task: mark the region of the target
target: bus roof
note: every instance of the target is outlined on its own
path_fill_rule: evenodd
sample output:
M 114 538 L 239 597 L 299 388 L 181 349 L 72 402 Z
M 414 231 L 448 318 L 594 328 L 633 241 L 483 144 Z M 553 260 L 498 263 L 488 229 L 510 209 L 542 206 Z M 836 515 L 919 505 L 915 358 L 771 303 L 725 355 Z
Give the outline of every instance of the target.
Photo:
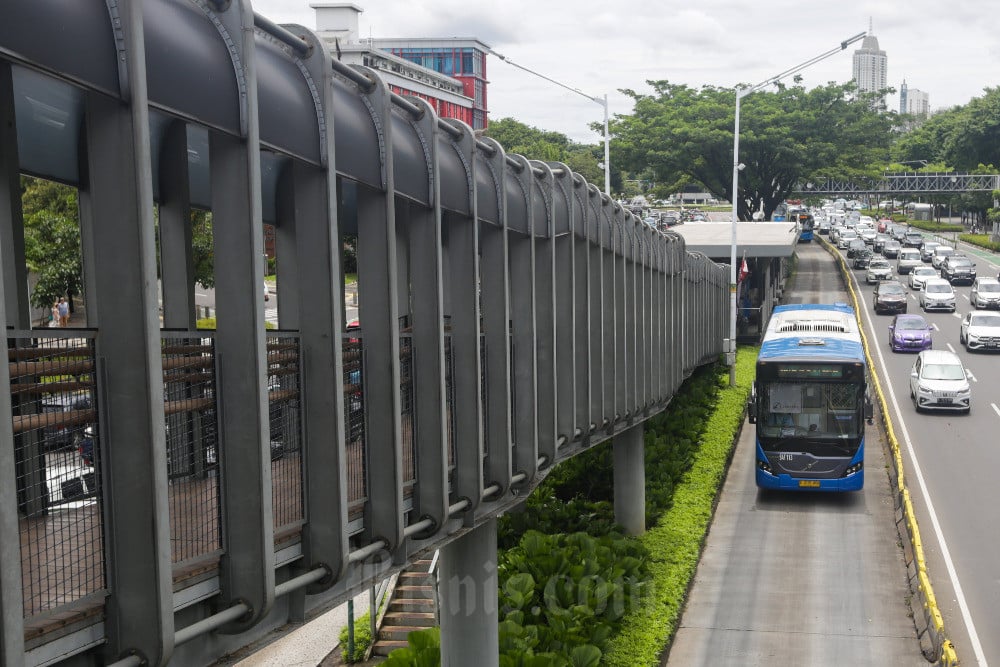
M 758 361 L 824 361 L 865 362 L 864 353 L 853 309 L 845 303 L 832 304 L 796 304 L 780 306 L 773 311 L 760 350 Z

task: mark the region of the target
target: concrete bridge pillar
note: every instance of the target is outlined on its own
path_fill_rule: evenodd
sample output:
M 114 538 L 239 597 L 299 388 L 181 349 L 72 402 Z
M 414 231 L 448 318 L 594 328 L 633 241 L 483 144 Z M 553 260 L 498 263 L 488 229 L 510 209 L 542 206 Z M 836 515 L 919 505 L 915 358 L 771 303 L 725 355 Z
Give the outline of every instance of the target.
M 499 662 L 497 547 L 496 518 L 492 518 L 441 549 L 438 585 L 438 595 L 441 636 L 441 667 L 497 667 Z
M 625 528 L 627 534 L 635 536 L 645 532 L 645 492 L 643 423 L 639 423 L 629 429 L 618 434 L 613 439 L 613 466 L 614 506 L 615 520 Z

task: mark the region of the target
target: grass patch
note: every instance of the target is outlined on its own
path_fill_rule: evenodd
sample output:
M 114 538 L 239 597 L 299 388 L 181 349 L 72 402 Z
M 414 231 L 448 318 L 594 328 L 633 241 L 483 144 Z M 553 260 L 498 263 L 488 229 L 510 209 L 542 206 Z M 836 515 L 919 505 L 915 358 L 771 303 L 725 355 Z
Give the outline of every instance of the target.
M 650 570 L 653 576 L 651 593 L 642 607 L 628 614 L 621 632 L 611 640 L 602 664 L 625 667 L 644 665 L 658 665 L 663 648 L 672 640 L 691 581 L 694 575 L 713 512 L 717 495 L 731 458 L 737 432 L 743 421 L 746 401 L 753 378 L 758 348 L 742 346 L 737 353 L 736 387 L 725 387 L 719 392 L 714 410 L 709 417 L 691 468 L 675 490 L 672 505 L 652 528 L 639 538 L 650 552 Z
M 196 321 L 196 329 L 205 329 L 212 330 L 216 329 L 216 317 L 210 317 L 208 318 L 201 318 Z M 273 330 L 277 328 L 272 322 L 265 322 L 265 328 L 269 330 Z

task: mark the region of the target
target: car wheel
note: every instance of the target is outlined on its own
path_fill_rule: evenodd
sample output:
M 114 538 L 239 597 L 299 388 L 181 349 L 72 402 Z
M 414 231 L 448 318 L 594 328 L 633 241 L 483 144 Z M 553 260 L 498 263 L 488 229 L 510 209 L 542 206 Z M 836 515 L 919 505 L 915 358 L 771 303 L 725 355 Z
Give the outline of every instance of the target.
M 904 306 L 903 310 L 902 311 L 903 314 L 906 314 L 908 309 L 908 306 Z

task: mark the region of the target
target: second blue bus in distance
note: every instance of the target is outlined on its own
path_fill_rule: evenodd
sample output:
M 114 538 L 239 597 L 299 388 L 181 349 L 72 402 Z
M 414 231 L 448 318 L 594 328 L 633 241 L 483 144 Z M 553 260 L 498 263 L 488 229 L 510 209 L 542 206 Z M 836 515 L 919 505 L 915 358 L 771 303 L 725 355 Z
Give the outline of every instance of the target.
M 845 304 L 798 304 L 779 306 L 773 311 L 760 349 L 750 404 L 750 422 L 756 424 L 756 484 L 762 488 L 792 490 L 844 491 L 861 490 L 864 480 L 865 424 L 872 419 L 873 409 L 868 393 L 866 360 L 853 308 Z

